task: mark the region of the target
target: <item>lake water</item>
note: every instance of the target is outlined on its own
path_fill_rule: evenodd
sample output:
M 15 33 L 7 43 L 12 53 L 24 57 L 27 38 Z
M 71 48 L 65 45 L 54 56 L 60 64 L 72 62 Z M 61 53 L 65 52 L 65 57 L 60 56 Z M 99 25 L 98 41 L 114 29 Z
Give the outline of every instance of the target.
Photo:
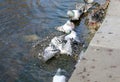
M 74 69 L 74 64 L 75 66 L 76 62 L 75 58 L 64 56 L 58 57 L 53 59 L 46 63 L 41 62 L 36 56 L 38 52 L 42 47 L 38 47 L 37 49 L 33 49 L 32 47 L 37 41 L 41 41 L 41 44 L 48 45 L 48 43 L 52 37 L 56 36 L 61 35 L 61 33 L 55 30 L 54 27 L 59 26 L 65 23 L 68 19 L 67 15 L 66 14 L 67 10 L 75 9 L 75 3 L 80 2 L 84 2 L 81 0 L 0 0 L 0 82 L 52 82 L 52 78 L 56 71 L 59 67 L 66 70 L 66 76 L 69 78 L 71 74 Z M 89 32 L 85 25 L 84 24 L 84 20 L 82 20 L 80 25 L 77 26 L 77 30 L 81 37 L 85 40 L 86 44 L 88 44 L 90 38 L 89 37 Z M 104 2 L 101 0 L 99 0 L 100 3 Z

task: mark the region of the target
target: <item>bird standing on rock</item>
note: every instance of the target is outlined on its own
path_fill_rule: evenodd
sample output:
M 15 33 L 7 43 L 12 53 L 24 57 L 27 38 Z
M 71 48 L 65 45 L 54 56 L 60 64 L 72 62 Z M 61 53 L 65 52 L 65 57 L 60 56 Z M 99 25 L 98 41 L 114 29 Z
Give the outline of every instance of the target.
M 38 56 L 38 58 L 44 61 L 45 62 L 52 58 L 54 55 L 55 57 L 55 54 L 59 52 L 59 50 L 51 46 L 47 46 L 49 47 L 46 47 L 43 53 L 39 53 Z
M 65 40 L 70 40 L 75 41 L 80 43 L 80 41 L 79 37 L 78 37 L 76 32 L 75 31 L 71 31 L 71 33 L 65 36 Z
M 94 4 L 94 0 L 84 0 L 85 3 L 76 3 L 76 10 L 81 10 L 83 12 L 81 13 L 86 13 L 93 5 Z
M 69 20 L 65 23 L 65 24 L 56 28 L 56 30 L 67 33 L 71 33 L 69 32 L 71 31 L 75 28 L 75 24 Z
M 66 42 L 63 41 L 63 36 L 58 36 L 60 37 L 54 37 L 51 41 L 50 45 L 54 45 L 55 48 L 58 49 L 60 54 L 63 54 L 70 55 L 71 57 L 72 53 L 71 40 L 66 40 Z
M 80 10 L 68 10 L 67 14 L 70 19 L 73 20 L 79 20 L 80 17 L 83 12 Z

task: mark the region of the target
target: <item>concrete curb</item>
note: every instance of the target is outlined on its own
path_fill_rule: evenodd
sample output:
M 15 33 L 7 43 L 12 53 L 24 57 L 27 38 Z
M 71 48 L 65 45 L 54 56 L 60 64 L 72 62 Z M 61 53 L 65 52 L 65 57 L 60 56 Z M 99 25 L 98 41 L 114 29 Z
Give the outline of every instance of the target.
M 107 15 L 102 25 L 96 33 L 94 37 L 90 43 L 88 48 L 84 55 L 84 56 L 80 63 L 77 64 L 77 68 L 74 71 L 70 79 L 69 78 L 69 82 L 120 82 L 120 17 L 120 9 L 119 11 L 120 5 L 120 1 L 118 0 L 111 0 L 111 2 L 108 9 Z

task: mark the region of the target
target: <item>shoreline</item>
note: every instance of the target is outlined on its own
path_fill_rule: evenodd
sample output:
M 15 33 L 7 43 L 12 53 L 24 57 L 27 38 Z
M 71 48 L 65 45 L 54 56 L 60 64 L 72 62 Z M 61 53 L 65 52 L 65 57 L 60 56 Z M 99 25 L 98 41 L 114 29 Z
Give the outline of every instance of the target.
M 120 60 L 120 54 L 119 56 L 120 50 L 120 43 L 119 45 L 120 39 L 120 22 L 119 15 L 120 17 L 119 5 L 120 1 L 116 0 L 111 0 L 107 11 L 106 16 L 102 24 L 91 41 L 83 57 L 83 58 L 80 63 L 78 63 L 76 68 L 73 73 L 70 79 L 69 78 L 69 82 L 120 82 L 120 79 L 116 77 L 120 77 L 120 68 L 119 64 Z

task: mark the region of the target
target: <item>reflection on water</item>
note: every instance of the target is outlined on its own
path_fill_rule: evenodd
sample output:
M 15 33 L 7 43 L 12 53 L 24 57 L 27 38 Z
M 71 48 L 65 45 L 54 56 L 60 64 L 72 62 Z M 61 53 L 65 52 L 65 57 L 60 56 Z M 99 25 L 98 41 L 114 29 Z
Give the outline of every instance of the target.
M 0 82 L 50 82 L 52 81 L 52 77 L 58 67 L 64 68 L 67 72 L 67 76 L 69 77 L 72 71 L 75 64 L 75 60 L 73 58 L 64 56 L 65 57 L 61 57 L 55 58 L 49 63 L 44 64 L 32 55 L 31 50 L 32 43 L 36 41 L 37 40 L 42 40 L 47 38 L 45 37 L 52 37 L 60 34 L 59 32 L 55 31 L 54 27 L 65 23 L 67 19 L 66 13 L 68 9 L 75 9 L 75 3 L 83 0 L 0 0 Z M 80 34 L 85 33 L 82 35 L 86 38 L 88 32 L 84 25 L 83 21 L 78 29 L 78 30 Z M 31 39 L 29 40 L 23 39 L 28 35 Z M 65 63 L 61 62 L 64 61 Z

